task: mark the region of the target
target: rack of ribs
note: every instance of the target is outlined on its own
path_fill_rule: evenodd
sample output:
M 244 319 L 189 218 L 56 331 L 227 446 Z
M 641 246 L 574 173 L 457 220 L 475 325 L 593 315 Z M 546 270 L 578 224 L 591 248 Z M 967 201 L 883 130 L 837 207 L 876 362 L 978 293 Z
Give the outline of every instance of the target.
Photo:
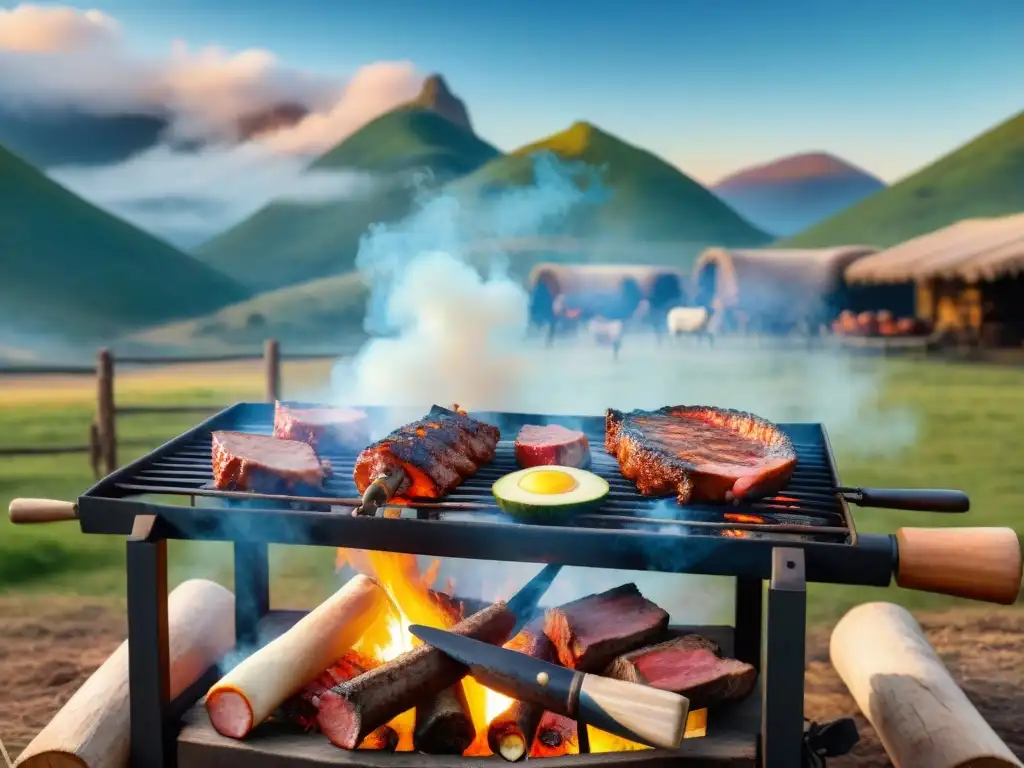
M 480 466 L 493 460 L 500 435 L 498 428 L 469 417 L 463 412 L 435 405 L 424 418 L 398 428 L 363 450 L 355 462 L 353 476 L 358 491 L 362 493 L 376 480 L 400 472 L 404 473 L 404 480 L 398 487 L 395 495 L 402 498 L 435 499 L 443 497 L 476 472 Z
M 680 504 L 703 501 L 719 502 L 770 495 L 781 489 L 790 478 L 798 460 L 791 439 L 776 425 L 750 413 L 704 406 L 668 406 L 657 410 L 622 412 L 611 408 L 606 411 L 605 451 L 617 458 L 623 475 L 635 483 L 639 492 L 646 496 L 676 496 Z

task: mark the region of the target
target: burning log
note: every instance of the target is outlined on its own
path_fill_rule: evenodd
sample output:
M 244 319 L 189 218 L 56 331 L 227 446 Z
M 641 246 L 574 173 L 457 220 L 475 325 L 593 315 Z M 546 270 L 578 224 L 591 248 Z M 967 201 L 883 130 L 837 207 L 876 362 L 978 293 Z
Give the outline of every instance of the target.
M 533 741 L 544 711 L 539 705 L 521 701 L 516 701 L 491 721 L 488 728 L 488 745 L 492 752 L 511 762 L 519 761 L 530 754 Z M 536 623 L 530 625 L 508 642 L 505 647 L 544 661 L 553 661 L 555 653 L 551 642 L 543 632 L 542 624 Z
M 20 755 L 16 763 L 19 768 L 121 768 L 129 763 L 129 716 L 128 645 L 126 640 L 90 677 Z M 168 597 L 168 628 L 170 656 L 170 695 L 175 697 L 195 682 L 234 645 L 234 597 L 230 591 L 215 583 L 199 579 L 182 582 Z
M 543 712 L 529 755 L 531 759 L 562 756 L 579 753 L 578 727 L 576 721 L 564 716 L 549 712 Z
M 719 647 L 714 643 L 698 635 L 685 635 L 678 638 L 636 650 L 618 657 L 605 669 L 604 676 L 678 693 L 688 698 L 693 710 L 742 699 L 750 694 L 756 682 L 757 672 L 753 666 L 736 660 L 721 657 Z
M 599 672 L 617 656 L 658 639 L 664 635 L 668 626 L 669 614 L 641 594 L 635 584 L 629 583 L 605 592 L 588 596 L 548 611 L 545 618 L 544 631 L 555 647 L 559 661 L 566 667 L 589 672 Z
M 389 603 L 386 593 L 376 582 L 358 574 L 334 595 L 300 620 L 294 627 L 247 658 L 212 687 L 205 701 L 212 725 L 222 735 L 237 739 L 243 738 L 257 725 L 270 716 L 278 706 L 313 680 L 354 645 L 367 628 L 387 612 Z
M 468 669 L 431 646 L 421 645 L 368 672 L 330 689 L 320 698 L 318 720 L 321 730 L 337 746 L 352 750 L 371 732 L 400 714 L 437 695 L 463 678 Z M 503 602 L 499 602 L 459 622 L 450 631 L 482 641 L 497 644 L 505 641 L 515 625 L 516 616 Z
M 469 712 L 467 700 L 461 683 L 456 683 L 428 701 L 417 706 L 415 716 L 414 745 L 415 749 L 426 754 L 440 754 L 461 755 L 474 742 L 476 735 Z
M 1021 766 L 1020 762 L 984 719 L 950 675 L 911 614 L 901 607 L 888 603 L 870 603 L 853 608 L 837 624 L 831 636 L 830 653 L 831 661 L 863 713 L 875 729 L 889 757 L 896 766 L 928 766 L 932 768 L 1002 767 Z
M 378 666 L 379 662 L 371 656 L 352 650 L 336 662 L 315 680 L 306 686 L 297 694 L 283 704 L 278 714 L 278 718 L 295 724 L 307 731 L 317 730 L 317 707 L 320 697 L 333 686 L 351 679 Z M 390 725 L 384 725 L 368 735 L 358 747 L 361 750 L 394 752 L 399 744 L 399 735 Z

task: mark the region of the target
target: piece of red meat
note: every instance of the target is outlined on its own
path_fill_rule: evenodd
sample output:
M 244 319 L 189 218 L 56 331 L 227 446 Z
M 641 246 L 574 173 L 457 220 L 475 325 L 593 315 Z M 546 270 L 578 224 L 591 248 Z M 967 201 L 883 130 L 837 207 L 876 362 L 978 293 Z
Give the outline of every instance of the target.
M 297 440 L 308 443 L 318 454 L 351 452 L 362 449 L 370 440 L 370 428 L 368 414 L 358 409 L 332 407 L 300 408 L 276 402 L 275 407 L 273 434 L 279 438 Z
M 517 464 L 522 468 L 549 465 L 567 466 L 585 468 L 590 465 L 590 454 L 589 445 L 586 435 L 580 431 L 568 429 L 559 425 L 525 425 L 520 429 L 514 445 Z
M 246 490 L 263 493 L 273 493 L 291 490 L 301 486 L 317 488 L 322 486 L 325 476 L 324 467 L 311 446 L 301 441 L 280 439 L 272 436 L 230 431 L 215 431 L 212 436 L 212 462 L 215 487 L 219 489 Z

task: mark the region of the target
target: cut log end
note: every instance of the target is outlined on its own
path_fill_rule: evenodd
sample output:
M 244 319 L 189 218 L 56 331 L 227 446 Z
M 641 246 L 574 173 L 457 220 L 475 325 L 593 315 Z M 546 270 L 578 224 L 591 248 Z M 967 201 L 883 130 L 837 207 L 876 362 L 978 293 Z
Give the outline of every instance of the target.
M 254 728 L 254 719 L 251 706 L 244 693 L 232 686 L 212 690 L 207 697 L 205 705 L 212 725 L 221 735 L 235 739 L 242 739 Z
M 327 691 L 319 698 L 317 720 L 320 729 L 334 745 L 346 749 L 355 749 L 360 742 L 363 725 L 363 718 L 359 707 L 352 701 L 331 691 Z
M 492 747 L 492 751 L 497 754 L 505 760 L 511 762 L 517 762 L 523 759 L 527 756 L 527 746 L 525 736 L 520 732 L 517 731 L 513 732 L 509 732 L 500 737 L 496 746 L 496 749 Z

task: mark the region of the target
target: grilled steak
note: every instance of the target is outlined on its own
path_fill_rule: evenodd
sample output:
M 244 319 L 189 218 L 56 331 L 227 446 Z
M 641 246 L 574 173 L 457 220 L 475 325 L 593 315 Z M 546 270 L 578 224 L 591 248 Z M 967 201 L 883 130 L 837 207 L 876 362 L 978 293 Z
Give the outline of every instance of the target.
M 534 425 L 526 425 L 521 428 L 515 441 L 515 454 L 518 466 L 525 468 L 544 465 L 555 465 L 585 468 L 590 464 L 589 443 L 584 433 L 557 425 L 538 426 Z
M 497 428 L 471 418 L 461 412 L 434 406 L 426 417 L 397 429 L 361 452 L 355 463 L 353 477 L 360 494 L 378 478 L 400 470 L 405 474 L 405 481 L 398 489 L 396 496 L 407 499 L 418 498 L 422 499 L 441 498 L 478 470 L 480 465 L 493 459 L 500 434 Z
M 679 693 L 690 700 L 691 709 L 699 709 L 745 698 L 753 690 L 758 674 L 753 666 L 733 659 L 721 658 L 718 645 L 698 635 L 686 635 L 672 640 L 636 650 L 616 658 L 604 671 L 605 676 Z
M 275 408 L 273 433 L 276 437 L 307 442 L 318 453 L 342 453 L 360 449 L 369 441 L 370 435 L 369 421 L 366 413 L 360 410 L 344 408 L 297 408 L 277 402 Z
M 641 493 L 648 496 L 676 496 L 680 505 L 695 501 L 717 501 L 769 495 L 781 489 L 792 475 L 797 459 L 791 439 L 774 424 L 749 413 L 701 406 L 670 406 L 653 411 L 635 411 L 624 413 L 610 408 L 606 413 L 605 451 L 617 458 L 623 475 L 634 482 Z
M 294 489 L 298 486 L 321 487 L 325 477 L 325 469 L 311 446 L 301 441 L 280 439 L 272 436 L 229 431 L 217 431 L 212 434 L 212 461 L 215 487 L 220 489 L 247 490 L 264 493 L 275 493 Z

